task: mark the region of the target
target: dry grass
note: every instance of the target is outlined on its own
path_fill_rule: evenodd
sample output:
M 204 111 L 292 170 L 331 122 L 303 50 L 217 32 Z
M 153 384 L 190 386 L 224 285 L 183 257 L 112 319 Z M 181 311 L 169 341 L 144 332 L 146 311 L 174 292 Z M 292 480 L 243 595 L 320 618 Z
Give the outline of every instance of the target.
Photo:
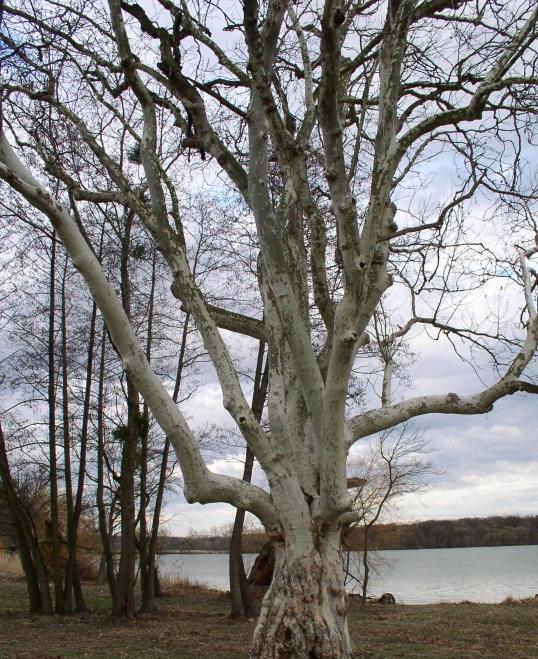
M 254 625 L 247 621 L 230 621 L 228 617 L 229 603 L 224 593 L 198 587 L 191 583 L 175 584 L 168 589 L 167 596 L 158 603 L 159 610 L 156 614 L 139 616 L 136 620 L 119 624 L 112 621 L 108 612 L 110 604 L 106 588 L 85 584 L 87 603 L 93 609 L 89 614 L 60 617 L 29 616 L 25 611 L 27 604 L 24 581 L 5 580 L 0 587 L 0 657 L 27 658 L 92 657 L 101 659 L 111 657 L 180 657 L 184 659 L 239 659 L 246 656 Z M 351 602 L 349 624 L 357 659 L 421 658 L 428 659 L 464 659 L 473 657 L 499 659 L 532 659 L 538 657 L 538 598 L 522 601 L 511 601 L 501 604 L 474 604 L 468 603 L 419 606 L 392 606 L 372 605 L 363 609 Z
M 357 657 L 390 659 L 395 657 L 435 659 L 465 659 L 473 657 L 499 659 L 535 659 L 538 655 L 538 627 L 536 623 L 538 611 L 538 600 L 530 599 L 499 604 L 462 603 L 419 606 L 372 606 L 363 611 L 358 611 L 349 617 L 351 635 L 358 651 Z
M 227 595 L 223 591 L 214 589 L 209 585 L 183 576 L 171 574 L 173 575 L 159 576 L 159 579 L 162 590 L 168 595 L 174 595 L 190 591 L 206 592 L 215 595 Z
M 24 574 L 18 555 L 11 556 L 0 550 L 0 579 L 12 578 L 22 578 Z

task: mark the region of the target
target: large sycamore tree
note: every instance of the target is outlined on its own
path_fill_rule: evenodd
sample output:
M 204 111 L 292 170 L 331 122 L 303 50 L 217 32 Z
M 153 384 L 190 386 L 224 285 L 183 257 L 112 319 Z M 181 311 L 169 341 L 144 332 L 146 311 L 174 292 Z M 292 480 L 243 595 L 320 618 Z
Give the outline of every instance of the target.
M 3 5 L 1 178 L 50 220 L 102 313 L 128 378 L 140 393 L 177 452 L 188 502 L 226 502 L 257 515 L 276 544 L 275 576 L 264 600 L 250 652 L 252 657 L 351 658 L 340 544 L 341 526 L 353 519 L 346 470 L 347 455 L 354 442 L 423 414 L 485 414 L 500 398 L 518 392 L 538 392 L 528 372 L 538 341 L 533 259 L 535 252 L 533 142 L 536 133 L 538 4 L 531 0 L 318 0 L 314 2 L 166 0 L 136 4 L 130 0 L 11 0 Z M 80 216 L 70 212 L 70 198 L 108 210 L 114 204 L 142 224 L 169 265 L 171 290 L 196 323 L 221 386 L 223 403 L 266 476 L 267 488 L 212 472 L 204 462 L 190 427 L 150 364 L 90 244 Z M 182 195 L 199 189 L 212 190 L 216 203 L 233 200 L 246 233 L 254 226 L 257 256 L 258 313 L 211 305 L 190 269 Z M 493 365 L 474 394 L 447 392 L 396 400 L 390 384 L 399 371 L 401 349 L 408 339 L 446 336 L 465 359 L 485 369 L 484 353 Z M 269 353 L 268 424 L 262 426 L 250 407 L 222 329 L 267 343 Z M 348 403 L 367 380 L 379 397 L 363 396 L 362 407 Z M 501 279 L 510 301 L 487 305 L 484 296 L 496 300 Z M 376 358 L 381 368 L 376 377 L 366 363 Z

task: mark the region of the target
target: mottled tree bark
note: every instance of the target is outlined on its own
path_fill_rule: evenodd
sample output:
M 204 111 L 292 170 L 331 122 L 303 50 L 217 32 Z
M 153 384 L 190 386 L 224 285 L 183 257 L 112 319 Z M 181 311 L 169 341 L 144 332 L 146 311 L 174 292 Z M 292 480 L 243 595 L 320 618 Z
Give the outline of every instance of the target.
M 44 171 L 54 169 L 32 135 L 27 135 L 42 171 L 36 178 L 0 133 L 0 176 L 36 208 L 48 216 L 82 274 L 106 322 L 130 383 L 128 432 L 125 453 L 122 511 L 128 508 L 135 413 L 138 390 L 174 448 L 183 473 L 185 498 L 192 503 L 226 502 L 257 515 L 276 544 L 276 569 L 255 633 L 251 657 L 351 658 L 339 548 L 341 526 L 355 519 L 347 489 L 347 455 L 353 442 L 418 416 L 436 413 L 469 415 L 487 413 L 498 399 L 519 392 L 538 393 L 538 386 L 524 377 L 538 347 L 538 319 L 529 260 L 537 254 L 534 232 L 517 218 L 525 237 L 516 271 L 525 293 L 524 325 L 518 347 L 495 329 L 484 337 L 473 320 L 463 330 L 439 319 L 451 317 L 464 291 L 476 290 L 498 275 L 495 262 L 466 275 L 452 264 L 471 247 L 464 205 L 482 185 L 501 199 L 529 199 L 521 172 L 524 147 L 513 156 L 513 181 L 493 180 L 488 171 L 506 172 L 507 150 L 486 149 L 488 131 L 495 143 L 503 130 L 515 130 L 522 141 L 534 107 L 538 9 L 533 2 L 492 10 L 489 2 L 393 0 L 351 6 L 339 0 L 327 0 L 315 8 L 307 3 L 242 0 L 241 55 L 237 58 L 183 5 L 162 2 L 167 22 L 148 16 L 139 4 L 109 0 L 110 24 L 98 34 L 107 56 L 84 45 L 95 24 L 76 13 L 71 34 L 64 35 L 55 23 L 7 7 L 43 48 L 18 54 L 39 80 L 59 74 L 68 85 L 70 74 L 110 119 L 109 149 L 84 106 L 75 99 L 64 102 L 43 85 L 30 86 L 14 66 L 4 103 L 12 109 L 12 125 L 19 123 L 21 94 L 30 108 L 53 113 L 73 131 L 89 153 L 90 175 L 80 177 L 68 161 L 53 165 L 58 182 L 92 204 L 109 204 L 139 218 L 169 267 L 173 292 L 192 316 L 220 384 L 224 406 L 267 477 L 267 489 L 209 470 L 185 417 L 149 363 L 128 315 L 68 211 L 42 185 Z M 392 367 L 385 369 L 386 382 L 378 393 L 386 404 L 348 417 L 347 405 L 356 357 L 369 341 L 376 310 L 394 282 L 412 299 L 401 306 L 409 319 L 393 333 L 400 339 L 415 325 L 428 325 L 491 351 L 490 340 L 513 352 L 508 364 L 500 362 L 497 381 L 471 395 L 437 394 L 390 403 Z M 263 306 L 263 320 L 210 305 L 192 271 L 173 170 L 178 152 L 169 142 L 172 123 L 236 190 L 255 222 L 259 289 Z M 219 327 L 267 341 L 269 356 L 268 427 L 260 423 L 245 396 L 238 370 Z M 422 162 L 450 152 L 466 174 L 453 187 L 453 200 L 442 205 L 437 221 L 425 222 L 423 202 L 409 201 L 409 177 L 423 174 Z M 440 26 L 451 33 L 459 61 L 450 69 L 427 58 L 436 75 L 426 75 L 420 56 Z M 139 157 L 138 169 L 125 164 L 125 135 L 136 142 Z M 41 57 L 41 50 L 78 65 L 58 72 Z M 207 55 L 207 63 L 184 56 L 187 41 Z M 423 307 L 436 310 L 429 319 L 418 315 L 416 302 L 422 294 Z M 110 91 L 110 75 L 122 71 L 122 84 Z M 299 46 L 291 65 L 296 77 L 290 82 L 289 51 Z M 160 61 L 144 60 L 148 42 Z M 471 59 L 477 74 L 463 71 Z M 127 30 L 125 13 L 134 20 Z
M 309 657 L 313 659 L 351 659 L 353 655 L 347 625 L 347 600 L 344 588 L 344 578 L 341 559 L 339 530 L 333 528 L 302 539 L 296 543 L 288 541 L 276 543 L 276 559 L 274 576 L 263 603 L 249 656 L 252 659 L 282 659 L 290 657 Z

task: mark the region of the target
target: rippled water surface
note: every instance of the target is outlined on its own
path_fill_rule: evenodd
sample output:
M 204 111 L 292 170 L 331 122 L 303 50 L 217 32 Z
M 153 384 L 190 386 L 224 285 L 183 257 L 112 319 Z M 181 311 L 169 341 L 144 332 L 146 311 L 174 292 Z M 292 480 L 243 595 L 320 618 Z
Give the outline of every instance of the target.
M 392 592 L 398 602 L 413 604 L 467 600 L 481 602 L 499 602 L 509 596 L 516 598 L 532 596 L 538 592 L 538 545 L 524 546 L 473 548 L 376 551 L 379 574 L 373 574 L 370 579 L 372 595 L 388 592 Z M 160 557 L 160 574 L 179 576 L 224 590 L 229 589 L 228 568 L 228 556 L 224 554 L 188 554 L 176 555 L 168 554 Z M 248 568 L 255 557 L 246 554 L 245 561 Z

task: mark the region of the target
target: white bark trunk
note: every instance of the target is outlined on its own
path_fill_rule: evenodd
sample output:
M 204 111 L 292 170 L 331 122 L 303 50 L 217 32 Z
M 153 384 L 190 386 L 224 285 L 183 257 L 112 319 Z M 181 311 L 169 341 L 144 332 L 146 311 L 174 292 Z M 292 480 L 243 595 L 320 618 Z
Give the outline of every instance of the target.
M 305 545 L 304 539 L 296 543 L 289 541 L 277 544 L 275 569 L 272 583 L 264 599 L 249 655 L 250 659 L 349 659 L 353 656 L 347 625 L 347 606 L 340 548 L 339 529 L 333 528 L 328 532 L 316 532 L 312 534 L 310 546 Z

